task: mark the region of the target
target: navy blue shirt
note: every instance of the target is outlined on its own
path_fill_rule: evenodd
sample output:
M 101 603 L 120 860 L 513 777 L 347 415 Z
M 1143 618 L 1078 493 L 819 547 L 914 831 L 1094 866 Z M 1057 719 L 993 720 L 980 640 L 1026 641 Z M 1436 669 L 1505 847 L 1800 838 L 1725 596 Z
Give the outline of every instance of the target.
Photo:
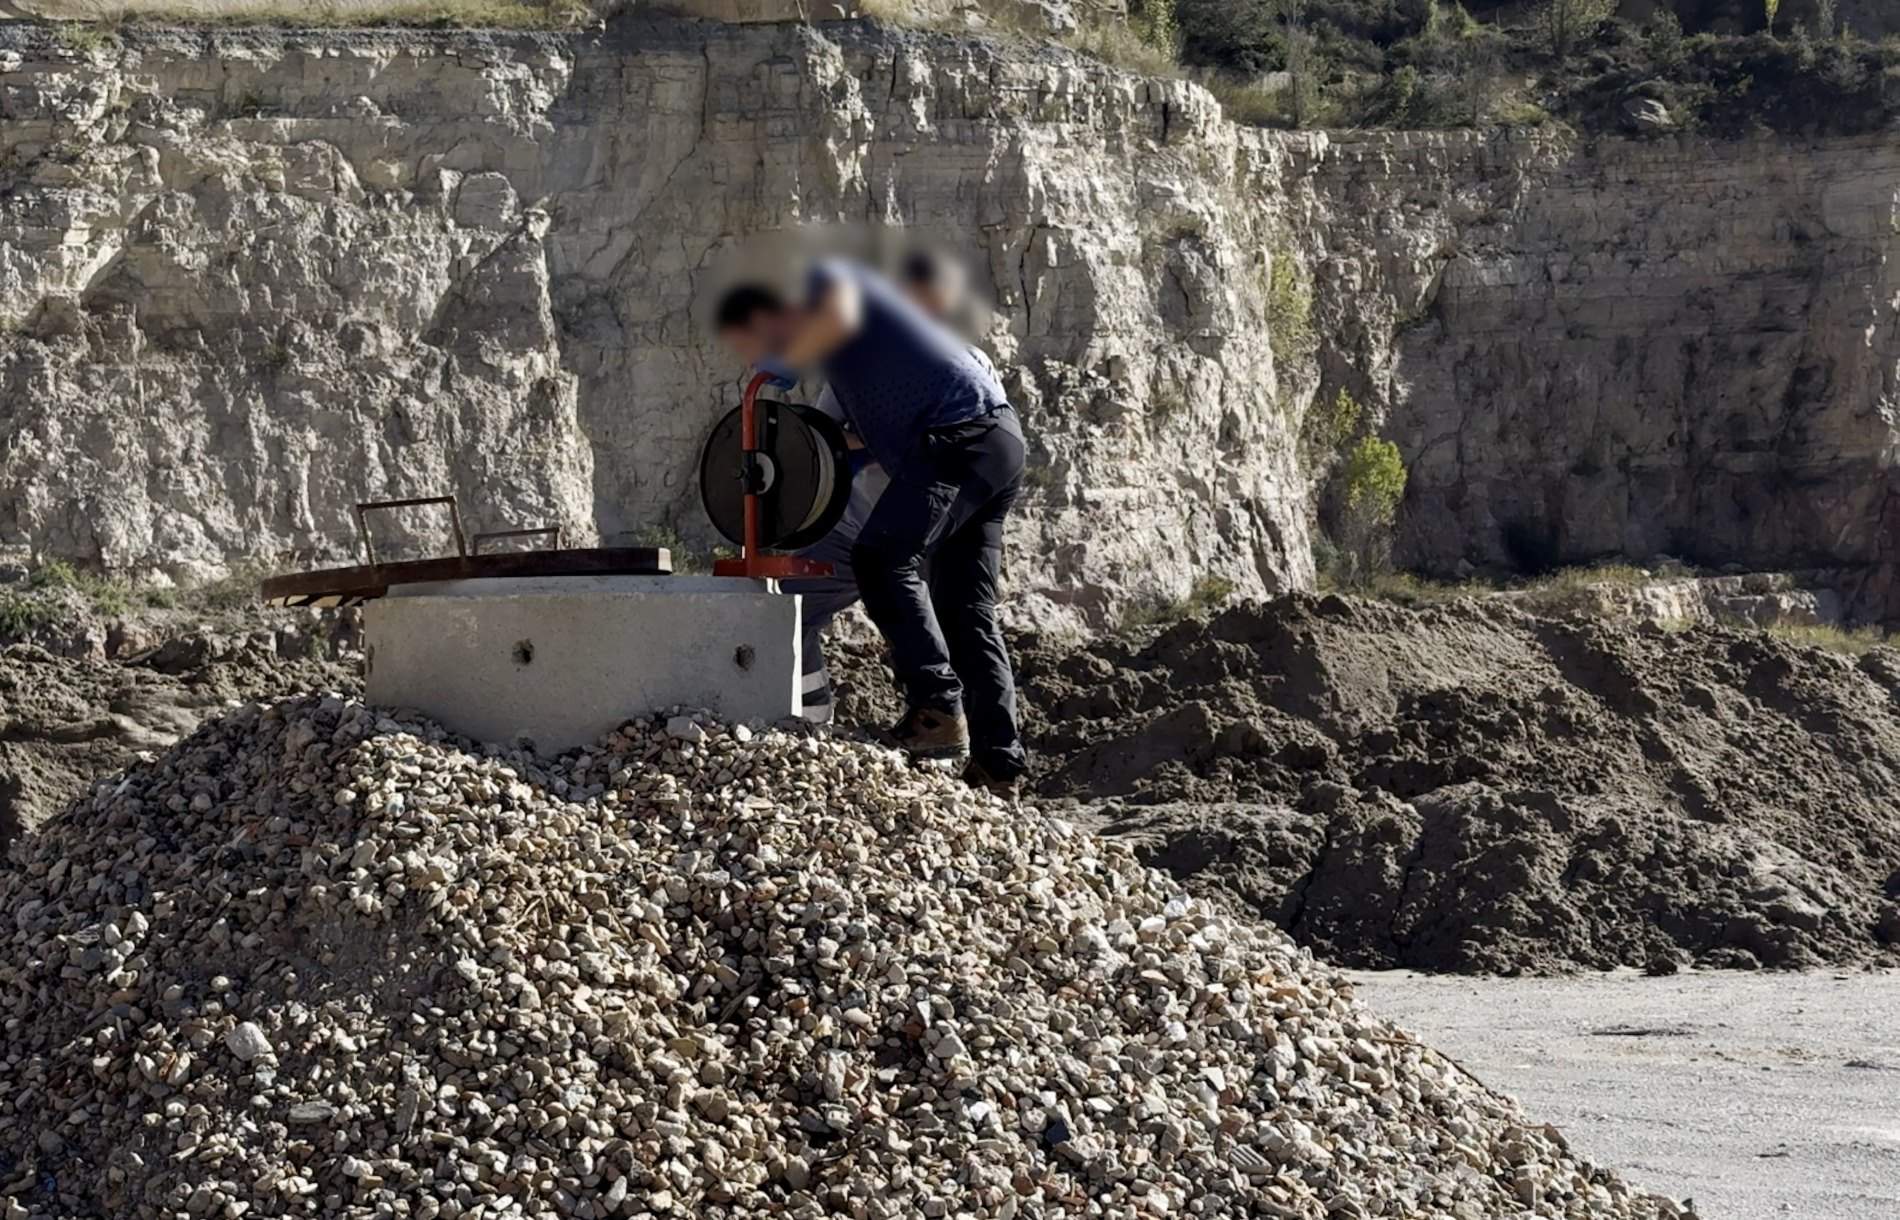
M 861 300 L 860 330 L 823 361 L 823 373 L 844 414 L 879 464 L 895 476 L 921 432 L 978 418 L 1008 403 L 997 377 L 950 330 L 930 319 L 883 277 L 870 269 L 839 260 L 827 260 L 813 267 L 807 288 L 814 305 L 834 283 L 846 278 L 856 285 Z

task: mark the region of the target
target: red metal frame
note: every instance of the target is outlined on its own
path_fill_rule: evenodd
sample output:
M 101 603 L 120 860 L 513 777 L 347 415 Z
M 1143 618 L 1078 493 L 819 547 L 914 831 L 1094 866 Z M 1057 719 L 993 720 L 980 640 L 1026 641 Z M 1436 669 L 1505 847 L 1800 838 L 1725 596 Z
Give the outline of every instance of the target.
M 765 553 L 760 545 L 761 509 L 757 493 L 749 492 L 745 496 L 744 543 L 740 558 L 715 560 L 713 571 L 715 576 L 757 579 L 779 579 L 831 576 L 834 570 L 832 564 L 797 556 Z M 768 374 L 759 373 L 752 378 L 743 395 L 741 413 L 741 440 L 743 452 L 750 454 L 758 451 L 755 409 L 755 401 L 759 391 L 772 379 Z

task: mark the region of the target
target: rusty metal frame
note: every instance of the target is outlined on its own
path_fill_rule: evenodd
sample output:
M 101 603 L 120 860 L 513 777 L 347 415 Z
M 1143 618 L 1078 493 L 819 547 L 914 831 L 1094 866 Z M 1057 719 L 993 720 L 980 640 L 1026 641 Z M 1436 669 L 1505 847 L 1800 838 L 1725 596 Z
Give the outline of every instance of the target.
M 269 577 L 261 583 L 260 594 L 265 603 L 284 606 L 347 605 L 382 597 L 391 585 L 483 579 L 602 575 L 671 575 L 672 557 L 669 549 L 628 547 L 509 552 L 363 565 Z
M 259 591 L 265 603 L 282 606 L 347 606 L 382 597 L 391 585 L 484 579 L 595 575 L 671 575 L 672 553 L 666 548 L 629 547 L 561 549 L 562 531 L 558 525 L 477 533 L 472 541 L 466 536 L 456 500 L 451 494 L 355 503 L 354 513 L 367 564 L 273 576 L 263 581 Z M 377 558 L 367 516 L 374 511 L 442 505 L 448 509 L 456 554 L 432 559 L 385 561 Z M 481 554 L 482 545 L 496 539 L 546 537 L 552 545 L 532 550 Z
M 547 551 L 561 549 L 562 527 L 554 526 L 481 532 L 475 534 L 471 539 L 469 553 L 471 557 L 481 555 L 484 543 L 492 541 L 514 538 L 546 537 L 551 540 L 549 545 L 535 549 Z
M 355 503 L 354 512 L 368 565 L 373 568 L 380 565 L 375 553 L 368 521 L 368 512 L 437 505 L 445 505 L 448 509 L 458 557 L 466 557 L 470 554 L 455 496 L 450 495 L 430 496 Z

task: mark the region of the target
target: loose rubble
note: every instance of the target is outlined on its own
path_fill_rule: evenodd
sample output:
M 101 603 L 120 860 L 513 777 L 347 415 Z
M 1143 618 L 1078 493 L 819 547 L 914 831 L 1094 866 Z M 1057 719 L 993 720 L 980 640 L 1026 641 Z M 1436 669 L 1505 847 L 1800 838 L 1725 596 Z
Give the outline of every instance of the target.
M 1 879 L 0 1210 L 10 1217 L 736 1217 L 1682 1217 L 1686 1211 L 1576 1160 L 1561 1137 L 1362 1007 L 1277 930 L 1228 919 L 1110 844 L 1028 809 L 1007 807 L 871 746 L 785 731 L 738 732 L 701 718 L 630 725 L 592 750 L 548 764 L 454 741 L 437 728 L 330 697 L 239 709 L 116 778 L 16 847 Z
M 144 622 L 114 624 L 130 645 L 109 656 L 63 656 L 32 642 L 0 646 L 0 854 L 13 835 L 56 814 L 97 779 L 127 766 L 143 753 L 169 746 L 208 717 L 250 699 L 314 689 L 346 691 L 360 686 L 360 660 L 336 645 L 351 638 L 351 623 L 297 621 L 289 614 L 232 613 L 215 623 L 169 628 Z
M 1413 610 L 1349 598 L 1299 595 L 1234 607 L 1142 637 L 1076 643 L 1022 636 L 1014 640 L 1039 796 L 1079 802 L 1073 817 L 1125 839 L 1196 892 L 1279 924 L 1325 959 L 1348 965 L 1510 973 L 1630 966 L 1666 971 L 1685 965 L 1791 967 L 1900 961 L 1900 658 L 1885 647 L 1857 659 L 1742 628 L 1676 630 L 1541 616 L 1494 598 Z M 867 704 L 890 688 L 863 646 L 836 650 L 850 700 L 842 716 L 868 722 L 892 710 Z

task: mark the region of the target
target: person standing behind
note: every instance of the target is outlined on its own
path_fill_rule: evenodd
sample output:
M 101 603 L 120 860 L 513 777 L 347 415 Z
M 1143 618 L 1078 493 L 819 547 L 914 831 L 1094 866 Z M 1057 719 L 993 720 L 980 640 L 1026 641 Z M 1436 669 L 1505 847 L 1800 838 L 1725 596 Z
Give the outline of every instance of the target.
M 836 693 L 824 650 L 824 633 L 835 618 L 861 599 L 856 579 L 851 567 L 851 552 L 869 515 L 889 482 L 889 476 L 851 431 L 835 396 L 828 387 L 819 397 L 814 407 L 846 428 L 851 486 L 845 513 L 837 525 L 820 540 L 798 554 L 830 564 L 833 570 L 829 576 L 793 578 L 781 581 L 781 590 L 801 596 L 802 669 L 800 686 L 802 705 L 801 716 L 814 723 L 827 724 L 833 720 Z
M 1016 721 L 1014 676 L 996 612 L 1004 523 L 1021 490 L 1025 452 L 1021 426 L 996 377 L 953 334 L 905 298 L 883 276 L 856 264 L 830 259 L 812 268 L 805 302 L 793 307 L 768 288 L 750 284 L 731 289 L 720 302 L 716 322 L 722 338 L 754 367 L 784 375 L 796 368 L 819 364 L 845 416 L 891 479 L 851 550 L 851 563 L 867 612 L 885 637 L 909 709 L 890 733 L 894 741 L 917 758 L 971 757 L 965 777 L 984 786 L 1008 787 L 1027 769 Z M 933 581 L 925 583 L 925 562 L 933 564 Z
M 871 458 L 851 428 L 834 392 L 827 386 L 813 406 L 848 430 L 852 484 L 846 511 L 836 527 L 800 555 L 832 564 L 832 576 L 785 580 L 782 589 L 802 596 L 802 716 L 815 723 L 828 724 L 834 717 L 835 689 L 824 651 L 824 633 L 837 616 L 859 600 L 858 584 L 850 566 L 850 552 L 890 478 L 881 465 Z M 907 256 L 900 265 L 898 283 L 905 295 L 935 321 L 954 326 L 968 298 L 962 267 L 951 258 L 922 249 Z M 981 348 L 968 344 L 969 353 L 994 375 L 994 366 Z M 933 589 L 933 604 L 945 599 Z

